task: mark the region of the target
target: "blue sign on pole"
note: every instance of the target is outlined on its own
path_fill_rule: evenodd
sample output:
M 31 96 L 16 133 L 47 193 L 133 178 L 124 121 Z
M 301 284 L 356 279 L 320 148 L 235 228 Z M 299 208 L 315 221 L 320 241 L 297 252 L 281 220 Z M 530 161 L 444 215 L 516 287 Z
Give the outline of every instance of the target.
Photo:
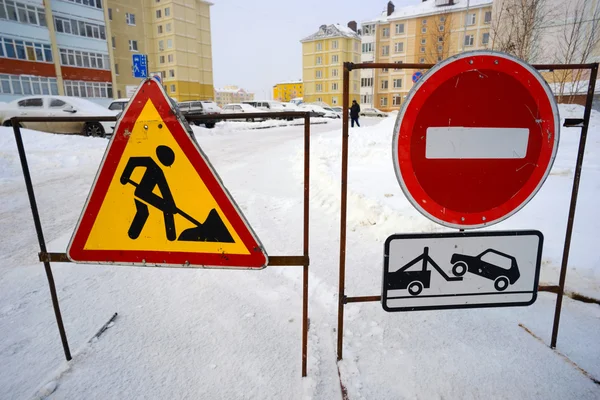
M 412 77 L 412 80 L 415 84 L 423 75 L 424 74 L 420 71 L 418 71 L 414 73 Z
M 147 78 L 148 74 L 147 60 L 147 56 L 142 54 L 133 54 L 132 58 L 133 66 L 133 76 L 136 78 Z

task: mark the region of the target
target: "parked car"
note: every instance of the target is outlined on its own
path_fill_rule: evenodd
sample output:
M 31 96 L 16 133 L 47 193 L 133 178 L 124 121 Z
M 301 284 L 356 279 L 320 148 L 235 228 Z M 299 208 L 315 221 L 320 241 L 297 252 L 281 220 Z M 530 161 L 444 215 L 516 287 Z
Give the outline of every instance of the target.
M 304 102 L 302 97 L 298 97 L 300 98 L 295 98 L 290 100 L 290 103 L 297 105 L 299 105 L 303 103 Z
M 300 108 L 311 111 L 311 117 L 322 117 L 335 119 L 340 117 L 335 112 L 328 110 L 320 106 L 312 104 L 310 104 L 304 103 L 300 105 Z
M 332 110 L 335 112 L 339 114 L 342 114 L 343 112 L 343 107 L 339 106 L 335 106 L 330 108 L 334 109 Z
M 183 102 L 179 102 L 178 106 L 181 112 L 184 117 L 199 117 L 205 115 L 221 114 L 212 106 L 201 101 L 185 101 Z M 196 125 L 204 125 L 208 128 L 213 128 L 218 121 L 212 119 L 208 120 L 199 119 L 190 122 Z
M 109 106 L 108 107 L 109 110 L 118 111 L 123 111 L 129 101 L 129 98 L 120 98 L 122 99 L 117 99 L 111 102 Z
M 83 98 L 64 96 L 41 95 L 24 97 L 6 104 L 0 111 L 0 123 L 4 126 L 12 126 L 10 119 L 17 116 L 62 117 L 66 116 L 89 117 L 116 116 L 120 113 L 114 110 L 110 110 Z M 112 134 L 115 125 L 115 121 L 105 122 L 44 122 L 21 122 L 20 127 L 54 133 L 79 134 L 103 137 L 108 134 Z
M 265 112 L 281 112 L 285 111 L 285 107 L 283 106 L 281 102 L 277 101 L 267 100 L 269 101 L 245 101 L 241 103 L 248 104 L 256 108 Z
M 386 117 L 389 115 L 388 114 L 379 110 L 375 108 L 365 108 L 364 110 L 363 108 L 359 114 L 360 116 L 379 117 Z
M 337 118 L 341 118 L 342 115 L 341 112 L 336 111 L 333 107 L 323 107 L 324 109 L 333 113 L 337 115 Z
M 264 121 L 266 118 L 252 118 L 250 114 L 265 112 L 262 110 L 260 110 L 248 104 L 240 103 L 232 103 L 224 106 L 222 110 L 224 114 L 248 114 L 245 118 L 240 120 L 250 121 L 251 122 L 260 121 Z

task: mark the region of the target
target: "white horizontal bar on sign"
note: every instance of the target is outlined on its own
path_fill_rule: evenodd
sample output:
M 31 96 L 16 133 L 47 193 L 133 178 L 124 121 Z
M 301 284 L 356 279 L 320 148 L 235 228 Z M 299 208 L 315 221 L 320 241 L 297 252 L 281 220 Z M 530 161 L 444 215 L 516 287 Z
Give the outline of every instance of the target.
M 491 128 L 469 127 L 429 127 L 426 133 L 426 159 L 521 159 L 526 156 L 529 136 L 529 128 Z

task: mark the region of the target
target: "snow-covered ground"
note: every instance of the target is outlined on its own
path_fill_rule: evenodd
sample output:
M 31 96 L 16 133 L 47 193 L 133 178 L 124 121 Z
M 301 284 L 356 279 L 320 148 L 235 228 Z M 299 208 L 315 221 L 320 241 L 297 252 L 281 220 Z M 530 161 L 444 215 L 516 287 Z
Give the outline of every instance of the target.
M 483 398 L 600 399 L 600 387 L 564 357 L 548 348 L 556 295 L 542 292 L 532 307 L 393 313 L 385 313 L 378 303 L 349 304 L 346 308 L 344 358 L 337 366 L 335 353 L 338 275 L 341 120 L 324 125 L 314 125 L 311 146 L 310 318 L 308 378 L 300 378 L 301 306 L 302 281 L 300 267 L 269 267 L 261 271 L 189 270 L 65 264 L 52 264 L 67 333 L 75 359 L 67 364 L 64 360 L 42 264 L 37 261 L 37 240 L 11 129 L 0 128 L 0 399 L 27 399 L 47 394 L 50 399 L 166 398 L 241 399 L 341 399 L 339 372 L 350 399 L 479 399 Z M 302 125 L 254 130 L 230 123 L 214 129 L 194 128 L 197 139 L 271 255 L 301 255 L 302 221 Z M 394 121 L 392 117 L 383 120 L 363 119 L 365 126 L 350 131 L 348 242 L 346 286 L 348 296 L 380 294 L 383 242 L 392 233 L 442 231 L 411 207 L 399 188 L 391 162 L 391 138 Z M 23 132 L 45 234 L 50 251 L 64 252 L 107 144 L 105 139 Z M 551 175 L 538 195 L 520 213 L 490 229 L 540 229 L 545 235 L 542 283 L 557 283 L 576 153 L 579 128 L 562 129 L 559 153 Z M 595 209 L 600 192 L 600 114 L 594 112 L 586 153 L 567 278 L 567 289 L 600 299 L 600 256 L 595 252 L 600 216 Z M 600 306 L 565 298 L 557 350 L 596 379 L 600 379 Z M 97 340 L 87 343 L 115 312 L 119 314 L 113 325 Z M 583 107 L 561 107 L 561 118 L 582 116 Z M 519 323 L 541 338 L 541 342 L 525 331 Z

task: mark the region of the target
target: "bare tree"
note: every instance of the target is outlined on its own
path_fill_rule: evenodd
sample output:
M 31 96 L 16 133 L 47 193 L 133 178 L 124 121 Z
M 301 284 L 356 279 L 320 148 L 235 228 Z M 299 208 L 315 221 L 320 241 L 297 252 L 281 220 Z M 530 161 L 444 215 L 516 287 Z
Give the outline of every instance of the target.
M 450 43 L 452 31 L 452 15 L 449 13 L 434 15 L 432 33 L 428 35 L 428 40 L 430 40 L 429 46 L 426 46 L 426 59 L 427 63 L 434 64 L 450 56 Z
M 540 39 L 543 29 L 552 16 L 553 10 L 549 7 L 548 0 L 500 0 L 495 7 L 495 14 L 491 26 L 492 36 L 491 49 L 508 53 L 529 62 L 537 61 L 539 56 L 543 53 Z
M 557 41 L 556 62 L 567 64 L 588 62 L 592 54 L 600 42 L 600 1 L 578 0 L 573 5 L 566 5 L 563 25 L 558 34 Z M 554 80 L 557 85 L 557 101 L 571 103 L 586 83 L 584 79 L 589 79 L 589 71 L 585 71 L 588 75 L 584 76 L 584 70 L 563 70 L 554 72 Z

